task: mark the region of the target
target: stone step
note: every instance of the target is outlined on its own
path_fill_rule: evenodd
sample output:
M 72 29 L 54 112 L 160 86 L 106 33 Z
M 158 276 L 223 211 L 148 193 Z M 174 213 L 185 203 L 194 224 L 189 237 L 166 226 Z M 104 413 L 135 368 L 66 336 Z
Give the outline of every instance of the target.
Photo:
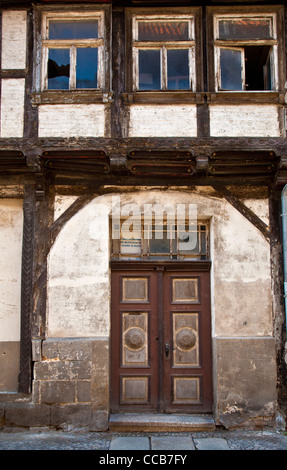
M 126 413 L 110 414 L 109 427 L 110 431 L 127 432 L 190 432 L 213 431 L 215 430 L 215 425 L 213 417 L 210 415 L 198 415 L 176 414 Z

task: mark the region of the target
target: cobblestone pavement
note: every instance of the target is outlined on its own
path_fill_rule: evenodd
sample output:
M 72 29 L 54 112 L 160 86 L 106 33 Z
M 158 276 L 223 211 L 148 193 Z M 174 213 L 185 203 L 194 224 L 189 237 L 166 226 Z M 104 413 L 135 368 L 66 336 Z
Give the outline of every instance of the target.
M 70 450 L 131 451 L 136 450 L 155 451 L 214 450 L 287 450 L 287 433 L 272 431 L 220 431 L 200 433 L 125 433 L 105 432 L 101 433 L 89 432 L 74 432 L 52 431 L 47 429 L 43 430 L 18 431 L 4 430 L 0 433 L 0 450 Z

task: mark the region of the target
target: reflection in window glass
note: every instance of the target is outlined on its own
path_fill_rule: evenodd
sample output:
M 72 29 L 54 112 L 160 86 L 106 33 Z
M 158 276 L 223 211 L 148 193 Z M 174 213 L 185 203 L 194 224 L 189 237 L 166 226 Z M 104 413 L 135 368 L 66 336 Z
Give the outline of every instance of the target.
M 271 19 L 241 18 L 237 19 L 219 20 L 219 39 L 266 39 L 271 38 Z
M 161 87 L 160 64 L 160 50 L 139 50 L 139 90 L 159 90 Z
M 97 88 L 97 80 L 98 58 L 98 48 L 78 48 L 77 51 L 76 79 L 76 88 Z
M 176 21 L 151 21 L 147 22 L 138 22 L 138 39 L 141 41 L 170 41 L 189 40 L 189 23 L 186 21 L 174 22 Z
M 49 49 L 48 64 L 48 89 L 69 89 L 70 63 L 70 54 L 69 49 Z
M 189 50 L 184 50 L 176 49 L 174 50 L 168 50 L 167 53 L 168 82 L 168 89 L 190 89 L 189 72 Z
M 221 90 L 243 90 L 242 77 L 242 51 L 234 49 L 220 49 L 220 59 L 221 81 Z
M 76 21 L 50 21 L 49 26 L 49 39 L 57 39 L 61 40 L 70 39 L 93 39 L 98 38 L 98 20 L 84 20 L 80 21 L 78 20 Z

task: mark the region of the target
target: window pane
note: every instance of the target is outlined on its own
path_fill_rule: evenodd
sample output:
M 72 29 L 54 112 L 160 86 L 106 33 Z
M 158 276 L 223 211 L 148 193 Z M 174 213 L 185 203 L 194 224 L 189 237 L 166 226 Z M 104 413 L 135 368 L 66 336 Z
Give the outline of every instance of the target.
M 153 225 L 152 230 L 152 237 L 149 242 L 150 244 L 150 253 L 153 254 L 161 254 L 161 253 L 165 254 L 169 254 L 170 252 L 170 241 L 167 237 L 167 226 L 165 225 Z
M 97 81 L 98 59 L 98 48 L 78 48 L 77 51 L 76 81 L 76 88 L 97 88 Z
M 186 225 L 184 230 L 181 230 L 181 227 L 178 227 L 179 248 L 180 254 L 199 254 L 200 252 L 199 242 L 198 231 L 198 227 L 191 228 L 191 232 L 190 230 L 190 226 Z
M 139 50 L 139 90 L 157 90 L 161 89 L 160 66 L 160 50 Z
M 70 61 L 70 53 L 69 49 L 49 49 L 48 66 L 48 89 L 69 89 L 69 83 Z
M 226 20 L 219 20 L 219 39 L 250 39 L 271 38 L 271 19 L 241 18 L 240 19 Z
M 241 50 L 221 49 L 220 52 L 220 59 L 221 81 L 221 89 L 226 90 L 243 90 L 242 81 L 242 54 Z
M 168 80 L 168 89 L 190 89 L 189 74 L 189 50 L 184 50 L 176 49 L 174 50 L 168 50 L 167 53 Z
M 79 21 L 77 20 L 75 21 L 50 21 L 49 26 L 49 39 L 58 39 L 62 40 L 67 39 L 91 39 L 98 38 L 98 20 L 83 20 Z
M 174 21 L 151 21 L 147 22 L 138 22 L 138 40 L 143 41 L 170 41 L 189 40 L 189 23 L 186 21 L 182 21 L 178 22 Z

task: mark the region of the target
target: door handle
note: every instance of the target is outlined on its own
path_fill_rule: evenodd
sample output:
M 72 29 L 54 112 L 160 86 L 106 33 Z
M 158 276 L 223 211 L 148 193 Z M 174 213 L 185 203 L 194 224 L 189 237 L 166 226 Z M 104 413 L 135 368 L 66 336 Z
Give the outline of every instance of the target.
M 169 343 L 165 343 L 165 348 L 164 346 L 165 351 L 165 355 L 167 359 L 168 358 L 170 350 L 170 346 Z
M 175 349 L 173 348 L 168 344 L 170 343 L 165 343 L 164 349 L 165 351 L 165 357 L 168 358 L 171 350 Z

